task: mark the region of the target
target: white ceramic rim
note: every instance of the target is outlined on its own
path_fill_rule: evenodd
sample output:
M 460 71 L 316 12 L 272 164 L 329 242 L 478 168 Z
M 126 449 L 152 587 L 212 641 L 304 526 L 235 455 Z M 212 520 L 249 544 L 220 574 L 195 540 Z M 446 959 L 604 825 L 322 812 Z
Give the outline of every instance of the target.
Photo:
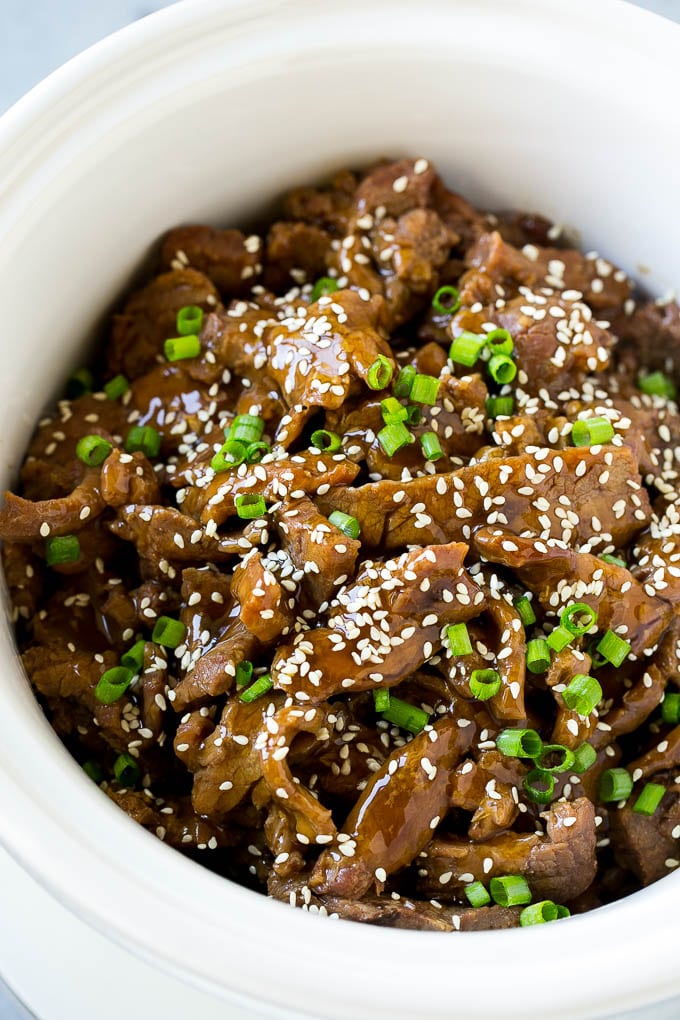
M 647 1003 L 680 993 L 676 948 L 680 884 L 676 875 L 611 907 L 543 929 L 469 934 L 450 940 L 443 936 L 323 922 L 228 883 L 164 846 L 133 823 L 88 784 L 43 719 L 27 688 L 25 711 L 6 713 L 1 723 L 2 840 L 12 855 L 64 904 L 106 934 L 176 974 L 247 1006 L 256 1002 L 271 1015 L 318 1015 L 343 1017 L 357 1012 L 358 996 L 374 1017 L 448 1016 L 456 1011 L 456 986 L 479 990 L 479 1010 L 466 1009 L 466 1016 L 523 1016 L 538 1004 L 555 1017 L 596 1015 Z M 197 45 L 216 28 L 231 35 L 231 51 L 236 58 L 239 32 L 253 24 L 266 33 L 268 17 L 284 10 L 288 18 L 321 16 L 312 0 L 290 3 L 262 0 L 186 0 L 121 31 L 76 58 L 39 85 L 0 120 L 0 229 L 20 229 L 19 219 L 43 173 L 59 173 L 60 162 L 70 158 L 72 142 L 91 130 L 94 118 L 112 111 L 125 87 L 161 76 L 179 51 Z M 680 44 L 680 29 L 617 0 L 569 0 L 520 0 L 512 6 L 514 17 L 578 21 L 587 30 L 634 45 L 653 45 L 662 76 L 678 84 L 673 68 Z M 502 977 L 514 971 L 525 984 L 526 995 L 510 1001 Z M 555 976 L 556 958 L 569 988 L 568 1003 L 561 1002 Z M 22 755 L 30 756 L 50 783 L 38 783 L 39 769 L 22 770 Z M 371 0 L 367 7 L 388 9 L 387 0 Z M 9 625 L 4 620 L 2 641 L 13 641 Z M 432 15 L 444 0 L 429 0 L 427 9 Z M 388 5 L 393 17 L 401 2 Z M 647 940 L 643 956 L 639 938 Z

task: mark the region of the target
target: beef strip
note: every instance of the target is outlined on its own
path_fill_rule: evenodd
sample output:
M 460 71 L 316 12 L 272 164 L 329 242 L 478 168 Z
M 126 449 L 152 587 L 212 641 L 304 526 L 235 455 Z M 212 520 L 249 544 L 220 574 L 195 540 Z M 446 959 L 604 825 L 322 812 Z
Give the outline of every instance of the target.
M 167 270 L 185 271 L 188 266 L 205 275 L 214 285 L 225 299 L 247 293 L 261 271 L 261 239 L 256 235 L 246 236 L 239 230 L 221 230 L 199 225 L 179 227 L 169 232 L 164 239 L 161 251 L 161 266 Z
M 462 543 L 418 549 L 386 563 L 366 561 L 353 583 L 340 589 L 331 607 L 328 626 L 301 633 L 291 642 L 278 648 L 272 664 L 272 677 L 275 687 L 292 692 L 298 701 L 317 703 L 337 693 L 392 686 L 419 667 L 439 648 L 445 625 L 471 618 L 479 613 L 484 601 L 483 594 L 461 567 L 468 548 Z M 373 586 L 370 582 L 379 578 L 381 586 Z
M 425 855 L 418 860 L 419 874 L 418 889 L 424 896 L 435 896 L 444 902 L 461 895 L 465 885 L 473 881 L 487 882 L 495 876 L 523 874 L 536 900 L 548 898 L 560 903 L 568 902 L 585 891 L 594 879 L 596 872 L 595 837 L 595 813 L 592 803 L 584 797 L 571 802 L 555 802 L 546 813 L 546 835 L 506 833 L 482 843 L 472 843 L 450 837 L 435 838 L 425 849 Z
M 339 509 L 359 519 L 364 546 L 391 550 L 409 544 L 462 540 L 481 524 L 500 523 L 515 533 L 527 532 L 542 538 L 558 538 L 570 545 L 590 542 L 595 547 L 606 542 L 616 547 L 624 545 L 648 523 L 652 512 L 632 455 L 627 447 L 610 447 L 597 452 L 576 448 L 503 459 L 490 459 L 446 475 L 429 476 L 402 483 L 382 481 L 354 488 L 334 489 L 317 501 L 323 512 Z M 574 516 L 556 513 L 565 498 Z M 597 479 L 607 469 L 609 476 L 606 490 L 597 484 Z

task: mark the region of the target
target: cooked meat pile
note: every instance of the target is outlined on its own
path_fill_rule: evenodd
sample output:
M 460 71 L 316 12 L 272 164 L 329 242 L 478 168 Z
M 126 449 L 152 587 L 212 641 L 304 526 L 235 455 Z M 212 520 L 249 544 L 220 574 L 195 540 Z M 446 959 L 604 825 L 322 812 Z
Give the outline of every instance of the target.
M 667 875 L 680 859 L 680 625 L 674 610 L 680 591 L 680 420 L 672 375 L 680 339 L 679 306 L 642 300 L 625 274 L 595 253 L 583 255 L 540 215 L 485 213 L 447 189 L 425 158 L 339 173 L 326 189 L 299 188 L 284 198 L 282 218 L 257 235 L 193 225 L 173 229 L 162 241 L 158 274 L 121 306 L 93 373 L 77 372 L 57 409 L 39 423 L 20 472 L 19 494 L 7 493 L 0 518 L 4 565 L 25 670 L 55 731 L 102 791 L 149 831 L 219 873 L 303 909 L 380 925 L 445 931 L 511 927 L 550 920 L 606 903 Z

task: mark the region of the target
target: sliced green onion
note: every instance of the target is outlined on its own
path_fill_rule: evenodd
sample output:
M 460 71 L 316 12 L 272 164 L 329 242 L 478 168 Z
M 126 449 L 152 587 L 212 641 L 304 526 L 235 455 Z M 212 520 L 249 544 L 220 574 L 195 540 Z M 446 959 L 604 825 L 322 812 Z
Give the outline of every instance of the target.
M 569 709 L 582 716 L 588 716 L 593 710 L 602 698 L 603 694 L 601 686 L 595 678 L 587 675 L 577 674 L 572 679 L 562 693 L 562 698 Z
M 444 454 L 439 441 L 439 438 L 435 432 L 428 432 L 420 435 L 420 441 L 425 459 L 431 462 L 434 462 L 441 458 Z
M 146 640 L 140 639 L 123 654 L 120 660 L 122 666 L 130 670 L 135 674 L 140 672 L 144 663 Z
M 557 653 L 561 651 L 572 641 L 574 637 L 573 633 L 568 630 L 564 627 L 560 625 L 552 630 L 547 636 L 546 641 L 550 648 Z
M 530 672 L 537 674 L 543 673 L 549 668 L 551 661 L 550 649 L 547 642 L 544 638 L 538 638 L 528 642 L 526 656 L 526 665 Z
M 251 464 L 258 463 L 266 456 L 271 453 L 271 447 L 267 442 L 261 441 L 256 441 L 249 444 L 246 449 L 246 461 Z
M 661 703 L 662 720 L 673 725 L 680 723 L 680 694 L 674 693 L 665 693 L 664 697 Z
M 388 358 L 379 354 L 377 358 L 368 369 L 367 378 L 367 385 L 374 390 L 380 390 L 386 388 L 392 379 L 393 369 L 392 365 Z
M 106 398 L 112 401 L 117 399 L 129 390 L 129 385 L 128 381 L 124 375 L 118 374 L 105 384 L 103 388 Z
M 484 336 L 479 336 L 469 331 L 462 331 L 454 340 L 449 349 L 449 358 L 455 363 L 460 364 L 466 367 L 471 367 L 475 364 L 486 344 L 486 340 Z
M 69 379 L 66 386 L 65 395 L 68 400 L 73 400 L 93 391 L 94 385 L 94 379 L 91 371 L 86 368 L 82 368 L 75 371 Z
M 88 777 L 98 785 L 104 780 L 104 774 L 102 768 L 95 762 L 90 760 L 82 763 L 82 769 Z
M 485 405 L 487 417 L 494 420 L 500 417 L 508 417 L 512 415 L 514 411 L 514 398 L 511 396 L 491 396 L 486 401 Z
M 109 705 L 121 698 L 129 686 L 134 676 L 132 670 L 122 666 L 118 666 L 109 669 L 103 673 L 95 688 L 95 696 L 99 702 Z
M 156 457 L 160 451 L 161 443 L 161 437 L 157 430 L 150 426 L 134 426 L 129 430 L 125 445 L 125 449 L 127 453 L 141 452 L 146 456 L 150 458 Z
M 75 535 L 67 535 L 59 537 L 48 537 L 45 541 L 45 558 L 48 566 L 55 566 L 63 564 L 77 562 L 81 554 L 79 538 Z
M 350 538 L 355 540 L 360 537 L 361 529 L 359 521 L 356 518 L 341 511 L 334 511 L 328 517 L 328 521 Z
M 466 622 L 459 623 L 447 626 L 447 638 L 453 656 L 464 656 L 472 653 L 472 646 Z
M 130 787 L 136 784 L 140 777 L 140 770 L 136 760 L 126 753 L 123 753 L 117 757 L 113 765 L 113 773 L 117 781 L 123 786 Z
M 584 635 L 596 624 L 598 615 L 595 609 L 584 603 L 574 603 L 564 609 L 561 614 L 560 619 L 560 624 L 573 635 L 578 637 Z
M 401 404 L 399 400 L 394 397 L 389 397 L 381 401 L 381 410 L 383 419 L 386 424 L 398 423 L 406 421 L 408 417 L 407 409 Z
M 597 670 L 608 664 L 607 660 L 597 651 L 598 639 L 597 635 L 592 636 L 587 645 L 587 652 L 591 659 L 591 667 L 593 670 Z
M 451 285 L 444 285 L 437 290 L 432 300 L 432 305 L 436 312 L 443 315 L 452 315 L 460 306 L 460 297 L 458 289 Z
M 599 557 L 604 562 L 616 566 L 625 568 L 626 564 L 625 560 L 619 557 L 615 556 L 611 554 L 604 554 Z
M 164 647 L 175 649 L 183 640 L 187 630 L 185 624 L 178 620 L 165 616 L 161 616 L 157 620 L 153 629 L 152 636 L 152 640 Z
M 558 918 L 558 909 L 555 903 L 549 900 L 544 900 L 530 905 L 524 908 L 521 912 L 519 918 L 520 926 L 532 926 L 538 924 L 554 921 Z
M 410 444 L 412 440 L 412 435 L 403 423 L 395 423 L 384 427 L 378 432 L 377 437 L 386 455 L 390 457 L 404 447 Z
M 617 667 L 621 666 L 631 651 L 631 644 L 609 629 L 596 646 L 599 653 L 611 664 Z
M 229 439 L 223 445 L 219 451 L 215 454 L 211 460 L 211 468 L 217 473 L 223 472 L 239 465 L 245 461 L 248 447 L 242 442 L 237 440 Z
M 676 395 L 676 387 L 672 380 L 661 371 L 656 371 L 641 377 L 638 382 L 639 389 L 644 393 L 650 395 L 656 395 L 670 399 L 675 399 Z
M 82 437 L 78 442 L 76 446 L 76 455 L 81 461 L 89 466 L 100 466 L 112 451 L 112 444 L 101 436 L 92 434 Z
M 342 439 L 336 432 L 324 429 L 318 429 L 311 434 L 311 445 L 322 452 L 334 453 L 342 447 Z
M 264 674 L 256 679 L 250 686 L 239 695 L 239 701 L 246 703 L 251 703 L 272 689 L 273 685 L 273 681 L 270 674 Z
M 253 665 L 251 661 L 247 660 L 243 660 L 236 668 L 235 682 L 238 689 L 248 685 L 252 679 L 253 673 Z
M 519 874 L 492 878 L 489 887 L 492 899 L 499 905 L 505 907 L 527 904 L 531 902 L 531 892 L 525 878 Z
M 554 776 L 549 772 L 544 771 L 540 769 L 532 769 L 525 777 L 523 781 L 523 788 L 528 798 L 535 803 L 546 804 L 550 803 L 553 797 L 555 782 Z
M 599 416 L 584 420 L 580 419 L 573 423 L 571 438 L 574 447 L 589 447 L 602 445 L 608 443 L 613 439 L 615 432 L 612 424 L 607 418 Z
M 575 760 L 574 752 L 565 746 L 560 744 L 544 744 L 539 755 L 535 757 L 534 762 L 535 766 L 543 772 L 558 773 L 566 771 L 572 768 Z M 557 759 L 556 764 L 549 764 L 551 759 Z
M 500 732 L 496 740 L 496 747 L 503 754 L 514 757 L 527 758 L 534 758 L 540 755 L 543 743 L 539 734 L 534 729 L 507 729 Z
M 330 295 L 334 293 L 338 290 L 338 284 L 335 279 L 328 277 L 320 277 L 315 283 L 311 292 L 310 299 L 311 303 L 318 301 L 320 297 Z
M 571 913 L 569 909 L 565 906 L 560 904 L 554 904 L 557 911 L 557 920 L 570 917 Z
M 632 808 L 635 813 L 651 816 L 655 813 L 666 791 L 663 785 L 655 783 L 646 783 Z
M 204 315 L 203 311 L 199 306 L 193 305 L 189 305 L 181 308 L 177 313 L 176 324 L 177 332 L 182 336 L 196 334 L 200 333 L 202 327 Z
M 499 693 L 501 686 L 501 678 L 499 672 L 493 669 L 477 669 L 472 671 L 469 682 L 470 691 L 475 698 L 482 701 L 488 700 Z
M 510 356 L 502 354 L 496 354 L 489 359 L 488 366 L 489 373 L 495 381 L 501 385 L 509 384 L 515 377 L 517 373 L 517 366 L 514 360 Z
M 416 374 L 409 396 L 409 399 L 415 403 L 427 405 L 432 405 L 436 404 L 440 384 L 439 380 L 433 376 L 425 374 Z
M 174 338 L 169 338 L 164 341 L 164 354 L 168 361 L 173 362 L 184 360 L 198 356 L 201 350 L 201 346 L 199 338 L 195 335 L 187 335 Z
M 418 426 L 423 420 L 423 415 L 422 408 L 416 405 L 410 405 L 406 407 L 407 413 L 407 417 L 406 421 L 409 426 Z
M 408 398 L 413 382 L 417 373 L 414 366 L 408 365 L 401 369 L 394 386 L 394 395 L 398 398 Z
M 624 768 L 613 768 L 604 771 L 600 776 L 599 785 L 599 797 L 602 802 L 612 802 L 624 800 L 629 796 L 633 788 L 633 781 L 628 771 Z
M 590 743 L 584 742 L 574 753 L 574 762 L 572 766 L 572 771 L 579 775 L 585 773 L 594 763 L 597 757 L 597 753 Z
M 526 596 L 522 596 L 515 601 L 514 606 L 520 617 L 522 623 L 525 628 L 530 626 L 536 623 L 536 616 L 530 599 Z
M 375 710 L 379 713 L 384 713 L 389 707 L 391 698 L 389 690 L 383 689 L 373 691 L 373 697 Z
M 491 902 L 491 896 L 481 881 L 476 881 L 464 887 L 465 894 L 469 902 L 472 907 L 481 907 L 485 906 Z
M 264 498 L 261 494 L 251 493 L 243 493 L 236 495 L 234 502 L 236 511 L 239 518 L 245 520 L 250 520 L 264 516 L 267 512 L 266 502 Z
M 235 440 L 246 444 L 257 442 L 261 439 L 264 432 L 265 424 L 264 419 L 257 415 L 243 414 L 235 417 L 229 428 L 228 433 L 224 435 L 227 440 Z
M 419 734 L 429 721 L 429 714 L 421 709 L 390 695 L 390 703 L 388 709 L 382 713 L 384 719 L 393 724 L 414 734 Z
M 486 334 L 486 343 L 492 354 L 496 354 L 507 355 L 511 354 L 514 348 L 514 342 L 511 335 L 507 329 L 501 328 L 497 328 Z

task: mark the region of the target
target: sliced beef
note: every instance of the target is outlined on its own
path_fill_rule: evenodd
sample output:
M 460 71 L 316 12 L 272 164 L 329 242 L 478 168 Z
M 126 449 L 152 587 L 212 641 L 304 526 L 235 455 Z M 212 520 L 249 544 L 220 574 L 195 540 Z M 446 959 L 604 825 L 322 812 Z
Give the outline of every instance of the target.
M 246 294 L 261 272 L 262 242 L 257 235 L 246 236 L 239 230 L 220 230 L 205 226 L 183 226 L 170 231 L 164 239 L 161 251 L 162 267 L 167 270 L 185 271 L 188 266 L 199 271 L 209 279 L 225 299 Z
M 360 548 L 360 542 L 347 536 L 320 513 L 310 499 L 305 497 L 298 499 L 285 499 L 274 515 L 283 546 L 296 570 L 302 572 L 302 585 L 313 606 L 319 606 L 327 602 L 354 573 L 355 564 Z

